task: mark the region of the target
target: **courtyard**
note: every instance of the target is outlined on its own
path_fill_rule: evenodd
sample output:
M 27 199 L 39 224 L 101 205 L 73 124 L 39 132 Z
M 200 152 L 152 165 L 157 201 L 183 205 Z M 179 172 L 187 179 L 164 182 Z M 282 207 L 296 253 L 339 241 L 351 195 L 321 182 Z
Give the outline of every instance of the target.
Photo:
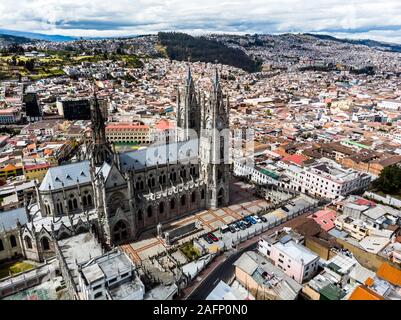
M 243 218 L 245 216 L 257 213 L 258 211 L 269 207 L 269 202 L 254 195 L 252 186 L 242 181 L 232 179 L 230 185 L 230 203 L 227 207 L 219 208 L 215 210 L 204 210 L 177 220 L 162 226 L 164 232 L 195 222 L 199 227 L 198 231 L 180 239 L 175 244 L 182 244 L 200 236 L 206 232 L 217 230 L 222 226 Z M 125 251 L 134 261 L 138 263 L 165 251 L 169 248 L 161 238 L 157 237 L 155 228 L 142 234 L 138 241 L 121 246 L 121 249 Z

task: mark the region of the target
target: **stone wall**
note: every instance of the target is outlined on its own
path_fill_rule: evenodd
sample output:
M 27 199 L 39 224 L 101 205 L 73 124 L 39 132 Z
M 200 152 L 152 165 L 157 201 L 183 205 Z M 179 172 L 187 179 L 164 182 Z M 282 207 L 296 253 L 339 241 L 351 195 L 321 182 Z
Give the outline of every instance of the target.
M 348 249 L 354 256 L 360 264 L 368 269 L 373 271 L 376 272 L 382 263 L 385 262 L 401 270 L 401 266 L 396 264 L 389 260 L 385 258 L 375 254 L 368 252 L 349 243 L 342 239 L 337 238 L 337 242 L 340 243 L 343 247 L 344 249 Z

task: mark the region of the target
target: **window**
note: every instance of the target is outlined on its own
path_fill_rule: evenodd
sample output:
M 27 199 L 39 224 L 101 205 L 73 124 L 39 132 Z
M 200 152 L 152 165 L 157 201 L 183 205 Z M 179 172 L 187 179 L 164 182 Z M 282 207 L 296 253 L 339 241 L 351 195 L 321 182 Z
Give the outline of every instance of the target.
M 118 241 L 125 240 L 128 238 L 128 232 L 127 225 L 121 220 L 117 222 L 113 229 L 113 236 L 114 240 L 118 242 Z
M 30 249 L 32 249 L 32 242 L 30 238 L 31 237 L 26 236 L 24 240 L 25 240 L 26 247 Z
M 170 204 L 170 208 L 172 211 L 175 207 L 175 200 L 173 199 L 171 199 Z
M 92 206 L 92 198 L 90 194 L 88 194 L 87 197 L 87 202 L 88 206 Z
M 138 220 L 142 221 L 141 220 L 143 219 L 143 215 L 142 210 L 139 210 L 138 213 Z
M 101 288 L 102 286 L 102 284 L 100 284 L 98 285 L 94 287 L 93 286 L 93 290 L 97 290 Z
M 4 246 L 2 241 L 0 238 L 0 251 L 3 251 L 4 250 Z
M 283 260 L 282 259 L 278 259 L 279 262 L 282 263 L 283 263 Z
M 196 200 L 196 193 L 197 192 L 193 191 L 191 196 L 191 200 L 193 204 Z
M 184 194 L 181 198 L 181 204 L 183 207 L 186 203 L 186 198 Z
M 117 280 L 117 278 L 114 278 L 108 281 L 108 283 L 109 285 L 115 283 Z
M 94 295 L 94 299 L 96 299 L 102 297 L 103 293 L 101 292 L 99 292 Z
M 49 241 L 48 238 L 45 237 L 41 239 L 42 248 L 45 252 L 46 251 L 50 249 Z
M 147 209 L 147 215 L 148 217 L 152 217 L 152 213 L 154 212 L 152 212 L 152 208 L 150 205 Z
M 11 247 L 17 247 L 17 243 L 16 239 L 14 235 L 11 235 L 10 237 L 10 241 Z
M 162 201 L 159 205 L 159 212 L 160 214 L 164 213 L 164 204 Z

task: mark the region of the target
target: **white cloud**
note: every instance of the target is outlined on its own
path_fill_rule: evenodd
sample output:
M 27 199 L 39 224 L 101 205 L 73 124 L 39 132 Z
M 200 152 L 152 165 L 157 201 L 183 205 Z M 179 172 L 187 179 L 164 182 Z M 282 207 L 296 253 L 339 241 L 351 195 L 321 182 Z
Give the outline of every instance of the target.
M 401 0 L 325 0 L 321 1 L 301 0 L 220 0 L 116 0 L 110 1 L 94 0 L 0 0 L 0 19 L 2 28 L 44 33 L 80 36 L 116 36 L 151 33 L 163 30 L 177 30 L 200 33 L 209 32 L 270 33 L 285 32 L 305 32 L 322 31 L 328 33 L 344 33 L 356 37 L 368 35 L 380 40 L 401 42 Z

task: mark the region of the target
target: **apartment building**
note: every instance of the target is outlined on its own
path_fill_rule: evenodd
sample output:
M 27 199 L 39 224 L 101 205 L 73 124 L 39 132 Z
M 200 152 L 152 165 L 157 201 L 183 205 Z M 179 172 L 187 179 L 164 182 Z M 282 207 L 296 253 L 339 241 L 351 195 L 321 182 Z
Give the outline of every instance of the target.
M 289 178 L 289 188 L 295 190 L 311 195 L 328 199 L 335 199 L 341 196 L 344 196 L 357 191 L 366 189 L 371 181 L 371 177 L 367 174 L 358 172 L 352 169 L 345 169 L 333 161 L 326 159 L 322 159 L 311 164 L 302 167 L 294 165 L 289 165 L 286 170 L 286 174 Z
M 340 230 L 340 231 L 343 230 L 349 233 L 351 237 L 356 238 L 354 239 L 360 240 L 364 239 L 368 234 L 369 230 L 364 222 L 358 219 L 355 219 L 349 216 L 345 215 L 339 215 L 334 222 L 336 228 Z
M 293 279 L 302 284 L 306 280 L 311 278 L 316 274 L 318 267 L 319 256 L 301 244 L 303 240 L 303 236 L 292 231 L 288 232 L 283 230 L 270 236 L 264 236 L 258 243 L 258 251 L 273 261 L 273 263 Z
M 50 164 L 46 163 L 39 163 L 37 164 L 28 164 L 24 166 L 24 174 L 27 181 L 33 180 L 37 180 L 40 182 L 42 181 L 47 172 L 50 167 Z
M 0 110 L 0 124 L 10 124 L 17 123 L 21 120 L 22 116 L 20 111 L 16 108 L 12 107 L 11 108 L 5 109 Z
M 151 138 L 150 129 L 148 125 L 137 124 L 129 123 L 111 123 L 106 126 L 106 136 L 107 140 L 111 143 L 131 143 L 146 144 L 151 143 L 152 139 Z

